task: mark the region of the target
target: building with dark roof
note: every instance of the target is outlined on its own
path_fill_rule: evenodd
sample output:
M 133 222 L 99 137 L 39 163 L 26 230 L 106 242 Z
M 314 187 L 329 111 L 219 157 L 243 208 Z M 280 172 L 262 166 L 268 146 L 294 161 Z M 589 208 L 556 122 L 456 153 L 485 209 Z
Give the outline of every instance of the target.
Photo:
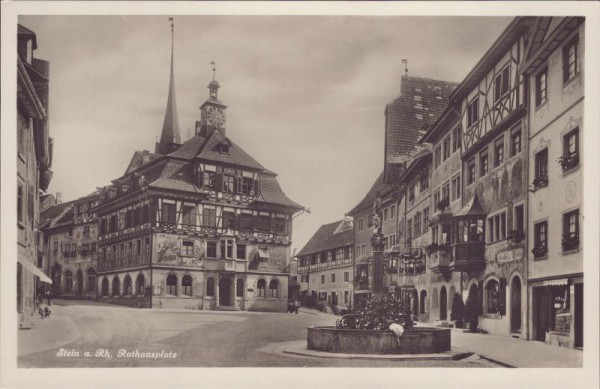
M 171 75 L 168 101 L 161 137 L 154 154 L 147 151 L 136 152 L 124 174 L 107 187 L 100 203 L 94 210 L 98 215 L 98 296 L 103 301 L 134 306 L 171 308 L 285 311 L 287 304 L 292 218 L 302 207 L 287 197 L 277 182 L 277 175 L 264 167 L 225 134 L 225 106 L 218 98 L 219 83 L 213 79 L 208 85 L 209 95 L 200 108 L 201 114 L 194 137 L 180 144 L 175 98 L 174 78 L 171 57 Z
M 37 38 L 35 33 L 21 25 L 17 25 L 17 94 L 16 98 L 17 108 L 17 159 L 16 163 L 17 177 L 17 266 L 16 284 L 17 308 L 19 320 L 19 328 L 30 328 L 29 318 L 35 309 L 36 297 L 40 289 L 45 289 L 50 280 L 43 271 L 45 259 L 43 255 L 44 248 L 42 234 L 37 230 L 40 214 L 40 194 L 46 191 L 52 177 L 51 165 L 52 159 L 52 139 L 49 135 L 48 118 L 49 96 L 49 63 L 34 56 L 34 52 L 37 48 Z
M 298 274 L 300 278 L 300 297 L 304 304 L 310 306 L 316 306 L 320 303 L 332 306 L 341 306 L 346 307 L 351 304 L 353 291 L 352 270 L 352 256 L 354 235 L 352 222 L 349 218 L 328 224 L 322 225 L 306 244 L 296 255 L 298 263 Z
M 50 275 L 53 282 L 51 292 L 54 297 L 73 299 L 96 299 L 97 282 L 96 278 L 97 260 L 97 218 L 94 210 L 101 198 L 102 189 L 98 189 L 88 195 L 69 202 L 56 204 L 49 207 L 41 214 L 39 230 L 43 232 L 46 244 L 45 255 L 47 259 L 47 267 L 46 272 Z

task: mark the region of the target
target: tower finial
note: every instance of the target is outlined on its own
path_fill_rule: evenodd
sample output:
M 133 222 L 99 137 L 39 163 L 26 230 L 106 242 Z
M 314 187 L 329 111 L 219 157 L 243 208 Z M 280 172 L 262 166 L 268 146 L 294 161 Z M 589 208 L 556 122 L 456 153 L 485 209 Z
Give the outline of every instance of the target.
M 216 65 L 214 61 L 211 61 L 210 64 L 211 64 L 213 68 L 212 67 L 213 75 L 213 81 L 215 81 Z
M 407 60 L 406 59 L 402 59 L 402 62 L 405 66 L 405 76 L 409 76 L 408 75 Z

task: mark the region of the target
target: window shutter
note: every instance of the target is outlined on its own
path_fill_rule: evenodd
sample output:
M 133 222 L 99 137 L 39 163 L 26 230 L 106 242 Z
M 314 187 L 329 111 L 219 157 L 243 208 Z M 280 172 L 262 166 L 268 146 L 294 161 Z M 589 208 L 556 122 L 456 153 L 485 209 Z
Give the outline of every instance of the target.
M 506 287 L 507 285 L 506 278 L 500 278 L 499 290 L 498 297 L 498 308 L 500 315 L 505 316 L 506 314 Z

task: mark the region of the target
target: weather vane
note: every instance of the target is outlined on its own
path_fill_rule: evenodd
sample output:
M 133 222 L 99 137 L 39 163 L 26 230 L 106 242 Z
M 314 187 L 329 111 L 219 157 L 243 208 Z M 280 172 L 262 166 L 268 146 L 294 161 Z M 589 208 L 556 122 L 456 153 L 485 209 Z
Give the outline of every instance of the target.
M 211 61 L 210 64 L 211 64 L 213 68 L 212 67 L 213 75 L 213 82 L 215 79 L 216 66 L 214 61 Z
M 405 76 L 409 75 L 408 74 L 407 61 L 406 59 L 402 59 L 402 62 L 405 66 Z

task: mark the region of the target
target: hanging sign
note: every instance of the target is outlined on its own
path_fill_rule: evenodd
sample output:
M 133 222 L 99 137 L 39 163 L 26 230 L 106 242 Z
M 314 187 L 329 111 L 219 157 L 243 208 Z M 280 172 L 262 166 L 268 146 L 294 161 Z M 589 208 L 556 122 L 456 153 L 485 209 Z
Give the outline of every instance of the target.
M 497 253 L 497 262 L 500 263 L 505 263 L 514 261 L 518 261 L 522 260 L 523 256 L 523 250 L 524 249 L 520 248 L 519 249 L 511 250 Z

